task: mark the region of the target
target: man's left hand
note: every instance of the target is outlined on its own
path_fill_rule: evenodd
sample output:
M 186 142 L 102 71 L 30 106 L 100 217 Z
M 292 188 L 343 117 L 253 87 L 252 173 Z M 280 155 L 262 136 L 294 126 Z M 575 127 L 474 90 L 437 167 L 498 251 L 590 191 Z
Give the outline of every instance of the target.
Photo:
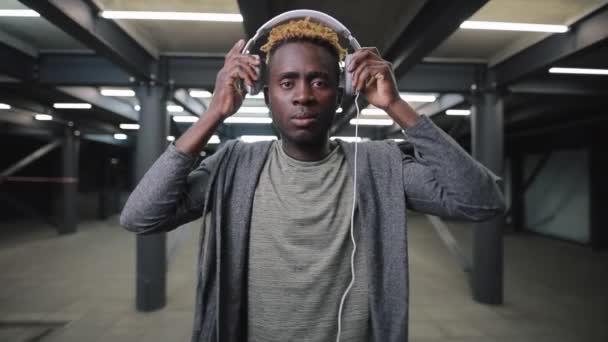
M 365 95 L 369 103 L 379 108 L 386 110 L 396 102 L 401 100 L 397 87 L 391 63 L 381 58 L 377 48 L 373 47 L 365 47 L 354 52 L 350 65 L 345 66 L 348 72 L 352 72 L 354 89 Z

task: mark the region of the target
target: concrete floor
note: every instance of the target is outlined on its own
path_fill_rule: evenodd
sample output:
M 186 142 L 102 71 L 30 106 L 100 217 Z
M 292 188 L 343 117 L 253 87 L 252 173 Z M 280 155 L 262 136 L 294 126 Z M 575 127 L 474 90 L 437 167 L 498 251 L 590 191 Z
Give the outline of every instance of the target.
M 118 227 L 116 217 L 106 222 L 84 222 L 76 235 L 58 236 L 47 226 L 31 223 L 0 225 L 0 341 L 92 341 L 188 341 L 190 337 L 194 296 L 198 230 L 196 222 L 186 228 L 186 240 L 170 264 L 168 279 L 168 302 L 165 309 L 152 313 L 140 313 L 134 310 L 134 258 L 135 236 Z M 473 303 L 465 275 L 440 241 L 424 216 L 411 216 L 410 221 L 411 300 L 410 341 L 597 341 L 608 342 L 608 253 L 592 253 L 589 248 L 531 235 L 508 235 L 505 239 L 505 304 L 499 307 Z M 451 227 L 464 247 L 470 242 L 466 225 L 450 223 Z

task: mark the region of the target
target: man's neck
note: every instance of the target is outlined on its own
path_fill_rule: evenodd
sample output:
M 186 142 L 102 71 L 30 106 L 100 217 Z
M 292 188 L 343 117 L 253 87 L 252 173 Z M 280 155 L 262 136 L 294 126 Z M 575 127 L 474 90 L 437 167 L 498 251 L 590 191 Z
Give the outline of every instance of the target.
M 285 153 L 290 157 L 297 160 L 304 161 L 317 161 L 322 159 L 326 157 L 330 152 L 330 147 L 329 140 L 326 139 L 325 141 L 319 144 L 305 145 L 299 145 L 294 143 L 287 140 L 282 140 L 282 147 Z

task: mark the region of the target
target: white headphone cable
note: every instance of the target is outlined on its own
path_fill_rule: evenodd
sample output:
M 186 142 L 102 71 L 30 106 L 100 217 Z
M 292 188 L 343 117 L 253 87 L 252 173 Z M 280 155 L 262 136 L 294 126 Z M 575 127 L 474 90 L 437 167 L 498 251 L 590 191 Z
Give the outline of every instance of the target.
M 351 280 L 342 297 L 340 303 L 338 315 L 338 331 L 337 333 L 336 342 L 340 342 L 341 330 L 341 322 L 342 312 L 345 300 L 355 281 L 355 255 L 357 247 L 354 234 L 354 223 L 356 203 L 357 185 L 357 167 L 358 135 L 358 127 L 360 112 L 358 101 L 360 93 L 357 92 L 354 100 L 357 112 L 355 123 L 355 144 L 353 180 L 353 202 L 351 214 L 350 230 L 352 243 L 353 243 L 353 248 L 351 256 Z

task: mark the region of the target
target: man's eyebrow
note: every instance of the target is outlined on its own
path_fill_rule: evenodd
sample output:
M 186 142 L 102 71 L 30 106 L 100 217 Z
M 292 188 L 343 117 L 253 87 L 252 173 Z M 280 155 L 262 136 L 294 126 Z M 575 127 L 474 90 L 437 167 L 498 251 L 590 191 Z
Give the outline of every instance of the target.
M 319 77 L 325 78 L 329 78 L 329 73 L 322 71 L 311 71 L 306 74 L 306 79 L 311 79 Z M 301 74 L 299 72 L 292 71 L 288 72 L 280 73 L 279 76 L 280 79 L 289 78 L 289 79 L 296 78 L 300 77 Z

